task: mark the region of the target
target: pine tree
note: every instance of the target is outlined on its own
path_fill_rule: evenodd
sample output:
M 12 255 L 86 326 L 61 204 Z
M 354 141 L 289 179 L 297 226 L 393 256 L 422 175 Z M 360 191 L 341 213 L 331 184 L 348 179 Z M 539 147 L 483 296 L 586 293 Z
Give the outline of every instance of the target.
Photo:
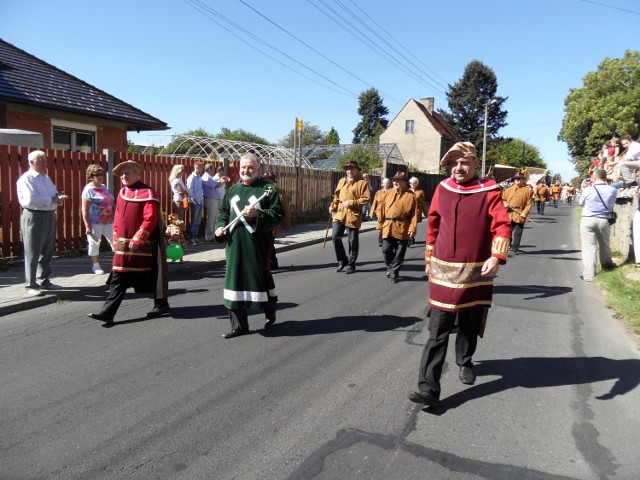
M 385 117 L 389 112 L 387 107 L 384 106 L 382 99 L 376 88 L 370 88 L 359 95 L 359 104 L 358 113 L 362 118 L 354 130 L 353 143 L 357 144 L 362 143 L 377 143 L 380 136 L 388 126 L 388 121 Z

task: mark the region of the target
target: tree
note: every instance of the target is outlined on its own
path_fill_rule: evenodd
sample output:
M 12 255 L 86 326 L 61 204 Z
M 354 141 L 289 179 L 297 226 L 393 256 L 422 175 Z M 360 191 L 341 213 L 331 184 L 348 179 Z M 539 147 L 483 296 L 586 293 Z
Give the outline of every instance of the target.
M 324 145 L 339 145 L 340 143 L 340 139 L 338 133 L 333 126 L 332 126 L 330 130 L 326 135 L 324 139 Z
M 226 127 L 222 127 L 218 135 L 214 136 L 217 138 L 229 140 L 233 141 L 237 141 L 255 143 L 265 145 L 270 145 L 270 142 L 264 138 L 258 135 L 248 131 L 241 129 L 232 130 Z
M 359 95 L 359 103 L 358 114 L 362 117 L 360 121 L 353 131 L 354 135 L 353 139 L 353 143 L 357 144 L 362 143 L 378 143 L 379 138 L 388 125 L 388 120 L 384 117 L 389 113 L 388 108 L 383 105 L 383 102 L 376 88 L 370 88 Z
M 310 145 L 319 145 L 323 144 L 326 134 L 320 130 L 318 126 L 308 123 L 303 123 L 301 139 L 303 146 Z M 279 140 L 278 144 L 292 149 L 294 145 L 293 137 L 294 131 L 292 128 L 286 136 Z
M 542 160 L 539 150 L 534 146 L 520 139 L 511 139 L 502 140 L 500 143 L 493 145 L 491 149 L 487 151 L 487 165 L 497 164 L 508 165 L 521 169 L 527 167 L 547 168 L 546 163 Z
M 181 138 L 182 135 L 205 137 L 212 136 L 204 128 L 198 127 L 197 129 L 191 130 L 178 135 L 168 144 L 164 148 L 161 153 L 166 154 L 185 155 L 189 150 L 189 149 L 195 145 L 195 141 Z
M 351 161 L 357 161 L 363 173 L 369 173 L 374 169 L 382 167 L 383 163 L 376 147 L 371 144 L 359 144 L 352 147 L 338 157 L 338 169 L 342 170 L 345 164 Z
M 459 81 L 449 87 L 447 93 L 448 105 L 450 113 L 441 109 L 437 110 L 458 134 L 461 139 L 472 142 L 477 148 L 481 148 L 484 135 L 484 118 L 485 106 L 489 103 L 487 111 L 487 143 L 500 129 L 507 125 L 506 121 L 507 111 L 502 109 L 502 105 L 508 97 L 497 96 L 498 85 L 496 76 L 492 69 L 477 60 L 473 60 L 465 68 L 463 75 Z
M 627 50 L 622 58 L 606 58 L 600 62 L 596 71 L 587 73 L 583 79 L 583 87 L 571 90 L 565 99 L 565 115 L 558 139 L 566 142 L 572 161 L 582 178 L 587 174 L 592 159 L 598 152 L 607 139 L 628 134 L 635 137 L 640 130 L 640 56 L 640 52 Z

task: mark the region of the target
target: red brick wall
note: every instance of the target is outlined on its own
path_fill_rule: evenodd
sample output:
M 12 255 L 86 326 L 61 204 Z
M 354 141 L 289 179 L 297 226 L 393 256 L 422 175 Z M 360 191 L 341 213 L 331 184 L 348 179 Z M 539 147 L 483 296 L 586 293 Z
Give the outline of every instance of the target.
M 127 133 L 125 129 L 126 128 L 106 127 L 98 127 L 97 144 L 97 152 L 101 153 L 103 149 L 109 149 L 117 151 L 127 151 Z
M 7 128 L 14 129 L 19 129 L 38 132 L 43 134 L 44 147 L 51 146 L 51 123 L 49 118 L 39 115 L 8 110 L 7 113 Z

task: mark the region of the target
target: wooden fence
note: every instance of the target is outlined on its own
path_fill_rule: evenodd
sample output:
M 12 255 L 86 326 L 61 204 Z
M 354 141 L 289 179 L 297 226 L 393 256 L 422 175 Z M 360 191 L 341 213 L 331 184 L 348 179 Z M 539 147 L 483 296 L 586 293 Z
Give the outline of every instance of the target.
M 92 164 L 99 164 L 107 174 L 105 183 L 113 193 L 120 190 L 120 180 L 111 173 L 113 166 L 127 160 L 135 160 L 144 167 L 140 178 L 159 193 L 162 211 L 170 213 L 172 195 L 168 179 L 171 168 L 176 164 L 183 164 L 190 174 L 197 159 L 191 158 L 178 158 L 115 152 L 97 154 L 45 149 L 48 160 L 48 174 L 59 191 L 69 195 L 69 199 L 58 210 L 57 252 L 86 248 L 86 240 L 81 213 L 81 194 L 86 182 L 86 168 Z M 273 165 L 263 165 L 263 172 L 272 171 L 276 174 L 278 187 L 285 191 L 290 201 L 294 221 L 302 222 L 326 212 L 335 187 L 344 173 L 310 169 Z M 29 169 L 28 154 L 34 149 L 0 145 L 0 244 L 2 257 L 21 257 L 23 252 L 20 230 L 20 217 L 21 209 L 17 198 L 16 183 L 21 174 Z M 443 177 L 423 174 L 411 174 L 420 178 L 420 186 L 426 193 L 428 201 L 431 197 L 436 186 Z M 225 163 L 226 174 L 234 183 L 238 178 L 239 166 L 237 160 Z M 380 178 L 372 175 L 369 179 L 373 195 L 380 185 Z

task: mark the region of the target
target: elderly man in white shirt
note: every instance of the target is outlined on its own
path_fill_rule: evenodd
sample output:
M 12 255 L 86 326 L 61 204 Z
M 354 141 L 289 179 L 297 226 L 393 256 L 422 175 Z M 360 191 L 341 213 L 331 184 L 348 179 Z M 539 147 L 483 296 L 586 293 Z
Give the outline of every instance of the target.
M 47 175 L 47 157 L 43 151 L 37 150 L 30 153 L 28 157 L 30 166 L 29 170 L 20 176 L 16 184 L 19 202 L 23 209 L 21 216 L 21 227 L 24 249 L 26 289 L 27 296 L 43 296 L 41 289 L 49 289 L 54 287 L 50 280 L 51 268 L 51 262 L 55 249 L 56 224 L 57 226 L 56 209 L 69 197 L 58 192 L 52 181 Z

